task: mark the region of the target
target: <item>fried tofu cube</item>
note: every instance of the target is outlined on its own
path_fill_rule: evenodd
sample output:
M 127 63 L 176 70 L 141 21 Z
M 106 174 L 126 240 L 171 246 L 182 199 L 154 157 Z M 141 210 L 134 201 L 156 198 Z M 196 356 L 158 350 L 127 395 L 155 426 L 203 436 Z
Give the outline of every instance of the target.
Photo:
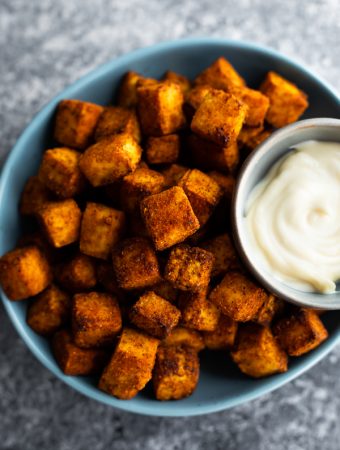
M 140 212 L 140 203 L 143 198 L 147 196 L 161 192 L 163 190 L 165 183 L 165 179 L 163 175 L 157 171 L 146 168 L 140 168 L 123 178 L 120 191 L 121 204 L 125 211 L 132 213 Z
M 161 136 L 174 133 L 183 127 L 185 123 L 184 115 L 182 110 L 183 102 L 183 94 L 181 88 L 177 83 L 166 81 L 156 84 L 150 84 L 142 86 L 137 89 L 138 101 L 137 109 L 143 133 L 148 136 Z
M 144 293 L 132 307 L 129 315 L 131 323 L 142 330 L 155 337 L 160 339 L 164 339 L 178 323 L 181 315 L 180 311 L 172 304 L 152 291 L 149 291 Z
M 163 250 L 183 241 L 197 230 L 200 226 L 199 222 L 194 212 L 187 196 L 182 188 L 176 186 L 157 194 L 152 195 L 143 199 L 141 203 L 141 214 L 147 229 L 152 239 L 157 250 Z
M 217 182 L 204 173 L 197 169 L 192 169 L 187 171 L 179 181 L 178 186 L 182 187 L 188 198 L 195 214 L 199 221 L 201 226 L 207 222 L 221 198 L 223 194 L 222 190 Z
M 102 186 L 113 183 L 119 180 L 129 173 L 136 169 L 141 159 L 142 149 L 130 134 L 125 133 L 121 133 L 102 139 L 97 143 L 88 148 L 81 157 L 79 165 L 82 172 L 94 187 Z
M 181 244 L 172 249 L 165 269 L 164 278 L 174 285 L 173 286 L 179 289 L 197 292 L 206 289 L 209 283 L 214 261 L 214 257 L 212 253 L 198 247 L 190 247 L 189 245 Z
M 163 78 L 164 80 L 176 83 L 181 87 L 182 92 L 184 96 L 187 94 L 191 87 L 191 85 L 190 80 L 186 77 L 173 71 L 169 70 L 165 74 Z
M 199 85 L 191 89 L 186 96 L 185 102 L 183 106 L 183 109 L 189 121 L 191 121 L 194 114 L 200 105 L 207 94 L 214 90 L 210 85 Z
M 203 138 L 222 146 L 235 142 L 240 132 L 246 116 L 248 108 L 245 104 L 240 101 L 233 95 L 220 91 L 214 91 L 207 94 L 195 113 L 191 123 L 191 130 Z
M 165 169 L 164 168 L 161 172 L 165 178 L 165 185 L 167 188 L 175 186 L 179 181 L 182 176 L 187 172 L 188 168 L 184 166 L 176 164 L 171 164 L 170 166 Z
M 232 359 L 243 373 L 252 377 L 258 378 L 272 375 L 276 373 L 281 373 L 287 371 L 288 360 L 287 355 L 283 349 L 279 345 L 269 328 L 256 324 L 244 324 L 238 330 L 235 346 L 231 353 Z
M 178 326 L 172 330 L 170 334 L 162 341 L 162 346 L 184 346 L 189 347 L 198 352 L 199 352 L 205 348 L 205 346 L 202 335 L 198 331 L 180 326 Z
M 76 294 L 73 299 L 72 314 L 72 331 L 75 344 L 82 348 L 101 347 L 112 345 L 122 326 L 122 319 L 121 314 L 117 300 L 114 296 L 106 293 L 91 292 Z
M 150 78 L 146 78 L 139 74 L 132 71 L 128 71 L 123 77 L 121 81 L 120 85 L 118 89 L 117 101 L 120 106 L 129 108 L 137 105 L 137 87 L 142 84 L 155 83 L 158 81 Z
M 93 260 L 88 256 L 81 253 L 75 256 L 69 261 L 65 263 L 61 263 L 56 269 L 55 274 L 58 281 L 65 289 L 71 292 L 81 292 L 92 288 L 97 284 L 96 271 L 96 267 Z
M 259 91 L 245 87 L 234 87 L 228 91 L 236 97 L 248 107 L 244 122 L 245 126 L 256 127 L 263 125 L 270 103 L 268 97 Z
M 304 112 L 308 106 L 308 102 L 307 95 L 294 84 L 278 74 L 274 72 L 270 71 L 261 85 L 260 89 L 263 94 L 269 98 L 270 104 L 266 117 L 266 121 L 274 127 L 279 128 L 296 121 Z
M 44 336 L 48 336 L 54 334 L 59 329 L 66 324 L 69 318 L 71 309 L 71 299 L 69 295 L 54 285 L 51 285 L 34 299 L 28 306 L 27 315 L 27 324 L 37 333 Z
M 118 244 L 113 251 L 113 266 L 118 284 L 122 288 L 127 290 L 134 289 L 139 289 L 154 285 L 160 281 L 160 274 L 157 257 L 152 245 L 148 239 L 138 237 L 125 239 Z
M 38 211 L 42 205 L 51 199 L 51 193 L 41 181 L 38 176 L 31 176 L 27 181 L 23 190 L 21 197 L 19 210 L 21 215 L 35 215 Z
M 47 237 L 54 247 L 62 247 L 77 241 L 79 238 L 81 218 L 81 211 L 76 202 L 72 199 L 44 203 L 38 212 L 38 218 Z
M 289 356 L 300 356 L 314 349 L 327 339 L 328 333 L 318 315 L 315 311 L 304 309 L 299 309 L 289 316 L 281 319 L 274 325 L 274 333 L 278 340 L 281 346 L 285 349 Z
M 79 161 L 81 154 L 80 152 L 65 147 L 63 148 L 58 148 L 50 149 L 44 152 L 42 161 L 39 170 L 39 178 L 43 183 L 48 188 L 59 197 L 64 198 L 69 198 L 81 193 L 85 186 L 85 179 L 79 168 Z
M 206 293 L 204 292 L 190 292 L 182 293 L 179 298 L 179 307 L 182 313 L 182 321 L 185 326 L 200 331 L 214 331 L 218 325 L 220 313 L 216 306 L 206 298 Z
M 153 374 L 153 383 L 155 396 L 157 400 L 178 400 L 190 396 L 194 391 L 197 385 L 199 377 L 199 359 L 196 351 L 189 347 L 160 346 L 158 350 L 157 355 L 156 362 Z
M 210 294 L 209 299 L 214 304 L 220 309 L 222 313 L 228 316 L 232 319 L 239 322 L 245 322 L 255 319 L 258 312 L 267 298 L 266 292 L 252 281 L 245 275 L 240 272 L 235 271 L 233 272 L 228 272 L 217 286 L 213 290 Z
M 254 129 L 249 128 L 251 127 L 243 127 L 239 136 L 239 141 L 248 151 L 252 151 L 253 150 L 268 138 L 270 137 L 273 131 L 274 130 L 268 129 L 262 129 L 260 130 L 256 128 Z M 254 132 L 254 130 L 259 130 L 258 132 Z
M 239 263 L 237 254 L 232 241 L 228 234 L 223 234 L 215 237 L 199 245 L 204 249 L 213 254 L 214 258 L 214 262 L 212 271 L 211 275 L 214 277 L 225 273 L 232 270 L 239 268 Z
M 258 312 L 255 321 L 261 325 L 268 326 L 272 323 L 273 319 L 277 317 L 283 313 L 284 308 L 285 304 L 283 300 L 271 294 L 267 298 Z
M 120 133 L 125 133 L 129 134 L 139 143 L 141 140 L 141 133 L 137 116 L 135 111 L 131 109 L 117 106 L 109 106 L 105 107 L 98 121 L 93 139 L 97 142 L 104 138 Z
M 101 106 L 91 103 L 78 100 L 69 99 L 60 101 L 57 110 L 54 133 L 54 138 L 61 144 L 67 147 L 82 149 L 86 148 L 89 144 L 92 137 L 99 118 L 103 109 Z
M 235 340 L 238 327 L 237 322 L 222 314 L 220 314 L 219 320 L 215 330 L 211 331 L 205 331 L 202 333 L 205 347 L 210 350 L 221 350 L 230 349 L 233 347 Z
M 220 57 L 210 66 L 197 76 L 194 81 L 194 85 L 208 85 L 214 88 L 228 91 L 231 87 L 238 86 L 245 86 L 245 81 L 226 58 Z
M 28 246 L 27 247 L 19 248 L 8 252 L 0 258 L 0 284 L 7 297 L 11 300 L 22 300 L 38 294 L 48 287 L 52 280 L 52 273 L 50 267 L 44 254 L 38 246 Z
M 222 190 L 224 197 L 229 201 L 231 201 L 235 187 L 236 181 L 234 176 L 224 174 L 215 170 L 213 171 L 208 172 L 209 177 L 215 180 Z
M 158 283 L 150 288 L 154 293 L 168 301 L 173 304 L 176 304 L 178 294 L 177 289 L 174 288 L 171 283 L 165 280 L 163 280 Z
M 109 394 L 121 399 L 130 399 L 137 395 L 138 392 L 143 389 L 152 376 L 152 372 L 155 362 L 157 349 L 159 344 L 159 340 L 143 333 L 129 328 L 124 328 L 110 362 L 104 370 L 99 382 L 99 388 Z
M 162 164 L 175 163 L 179 157 L 180 147 L 180 142 L 178 134 L 170 134 L 170 135 L 158 137 L 149 137 L 146 146 L 146 157 L 149 164 Z
M 107 362 L 108 358 L 107 350 L 101 349 L 86 349 L 78 347 L 73 341 L 71 333 L 66 330 L 59 330 L 54 336 L 52 342 L 52 350 L 59 366 L 66 375 L 78 376 L 79 375 L 92 375 L 100 373 Z
M 123 212 L 98 203 L 88 202 L 82 218 L 80 236 L 80 248 L 81 252 L 87 255 L 106 260 L 110 257 L 113 247 L 121 238 L 123 234 L 125 226 L 125 215 Z

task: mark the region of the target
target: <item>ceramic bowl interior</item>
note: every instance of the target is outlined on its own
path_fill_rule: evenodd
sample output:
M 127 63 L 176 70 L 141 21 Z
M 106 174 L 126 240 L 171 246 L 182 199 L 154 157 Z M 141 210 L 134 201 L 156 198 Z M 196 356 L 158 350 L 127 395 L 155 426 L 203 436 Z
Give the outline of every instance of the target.
M 126 71 L 133 70 L 150 77 L 160 77 L 168 68 L 192 78 L 221 55 L 229 59 L 251 87 L 257 87 L 268 70 L 274 70 L 298 84 L 309 96 L 310 106 L 303 118 L 322 117 L 340 117 L 340 103 L 336 93 L 325 83 L 306 69 L 277 52 L 247 43 L 217 39 L 202 38 L 162 43 L 150 48 L 140 50 L 116 59 L 95 70 L 66 89 L 41 110 L 24 132 L 13 149 L 2 171 L 0 190 L 0 255 L 13 248 L 20 233 L 22 225 L 18 212 L 18 205 L 20 194 L 27 179 L 37 171 L 43 150 L 51 145 L 51 132 L 57 103 L 64 98 L 72 98 L 106 104 L 113 100 L 118 82 Z M 34 333 L 25 323 L 26 302 L 11 302 L 2 294 L 3 303 L 14 325 L 24 341 L 40 361 L 52 372 L 71 387 L 92 398 L 112 406 L 137 413 L 164 416 L 189 416 L 217 411 L 234 406 L 255 398 L 280 386 L 302 373 L 323 357 L 335 344 L 340 338 L 340 313 L 334 312 L 323 317 L 330 334 L 329 339 L 317 349 L 303 357 L 292 360 L 288 372 L 264 379 L 254 380 L 243 376 L 230 361 L 226 354 L 202 354 L 201 373 L 198 388 L 191 397 L 175 402 L 159 402 L 153 399 L 150 385 L 135 398 L 128 401 L 121 401 L 98 390 L 95 378 L 63 376 L 52 355 L 47 341 Z

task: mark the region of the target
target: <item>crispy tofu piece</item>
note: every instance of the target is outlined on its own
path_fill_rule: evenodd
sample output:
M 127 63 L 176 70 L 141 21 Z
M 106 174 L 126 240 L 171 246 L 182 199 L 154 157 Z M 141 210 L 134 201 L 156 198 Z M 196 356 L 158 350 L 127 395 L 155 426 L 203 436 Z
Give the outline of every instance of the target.
M 252 151 L 269 137 L 272 135 L 273 130 L 269 129 L 261 129 L 257 128 L 243 127 L 240 134 L 238 139 L 239 143 L 249 151 Z
M 122 288 L 128 290 L 145 288 L 153 285 L 157 283 L 161 280 L 157 257 L 152 245 L 148 239 L 138 237 L 125 239 L 118 244 L 113 251 L 113 266 L 118 284 Z
M 154 293 L 168 301 L 173 304 L 176 304 L 178 294 L 177 289 L 174 288 L 171 283 L 165 280 L 163 280 L 158 283 L 150 288 Z
M 191 87 L 191 83 L 189 79 L 186 77 L 173 71 L 169 70 L 165 74 L 163 78 L 164 80 L 176 83 L 181 87 L 182 92 L 184 96 L 188 93 Z
M 44 152 L 42 161 L 39 170 L 39 178 L 47 188 L 48 188 L 60 198 L 69 198 L 81 193 L 85 187 L 85 179 L 79 168 L 79 160 L 82 153 L 69 148 L 64 147 L 62 148 L 58 148 L 50 149 Z
M 66 263 L 62 263 L 56 268 L 55 275 L 60 284 L 67 290 L 71 292 L 80 292 L 88 290 L 92 288 L 97 284 L 96 269 L 93 259 L 86 255 L 79 253 Z
M 27 324 L 37 333 L 44 336 L 48 336 L 53 334 L 59 329 L 66 324 L 69 318 L 71 309 L 71 300 L 70 296 L 55 285 L 51 285 L 34 299 L 28 306 L 27 315 Z
M 234 271 L 236 272 L 228 272 L 217 286 L 213 290 L 210 294 L 209 299 L 214 304 L 219 307 L 222 313 L 228 316 L 232 319 L 239 322 L 245 322 L 255 319 L 267 296 L 266 292 L 252 281 L 244 274 Z
M 156 362 L 153 374 L 153 380 L 154 392 L 157 400 L 178 400 L 190 396 L 194 391 L 197 385 L 199 377 L 199 359 L 196 351 L 189 347 L 162 346 L 158 348 Z
M 38 212 L 38 218 L 47 237 L 54 247 L 62 247 L 77 241 L 79 237 L 81 217 L 81 211 L 76 202 L 72 199 L 65 200 L 44 203 Z
M 260 89 L 263 94 L 269 98 L 270 104 L 266 117 L 266 121 L 274 127 L 279 128 L 296 121 L 304 112 L 308 106 L 308 102 L 307 95 L 296 86 L 296 85 L 274 72 L 270 71 L 261 85 Z
M 221 350 L 230 349 L 233 347 L 235 340 L 238 327 L 237 322 L 222 314 L 220 314 L 219 320 L 215 330 L 211 331 L 205 331 L 202 333 L 205 347 L 210 350 Z
M 73 341 L 71 333 L 66 330 L 59 330 L 54 336 L 52 342 L 52 349 L 57 362 L 64 374 L 73 376 L 84 375 L 92 375 L 100 373 L 108 359 L 107 351 L 103 349 L 86 349 L 78 347 Z
M 136 169 L 141 159 L 142 149 L 130 134 L 125 133 L 121 133 L 102 139 L 97 143 L 88 148 L 81 157 L 79 165 L 81 170 L 89 181 L 95 187 L 101 186 L 113 183 Z
M 152 195 L 143 199 L 141 203 L 141 214 L 149 234 L 150 234 L 157 250 L 163 250 L 183 241 L 197 230 L 200 226 L 198 219 L 194 213 L 188 198 L 182 188 L 176 186 L 157 194 Z
M 183 109 L 189 122 L 191 121 L 194 114 L 200 105 L 207 94 L 214 90 L 210 85 L 197 85 L 190 90 L 186 96 L 185 102 L 183 106 Z
M 24 187 L 21 197 L 19 210 L 21 215 L 35 215 L 43 204 L 47 202 L 51 199 L 51 193 L 41 181 L 38 176 L 31 176 L 27 181 Z
M 136 113 L 133 109 L 116 106 L 106 106 L 104 109 L 98 121 L 93 139 L 97 142 L 104 138 L 120 133 L 125 133 L 129 134 L 139 143 L 141 140 L 141 133 L 139 124 Z
M 18 239 L 17 246 L 18 247 L 37 246 L 42 252 L 45 256 L 50 265 L 52 265 L 58 262 L 63 259 L 65 255 L 63 249 L 57 249 L 50 244 L 44 234 L 42 234 L 39 230 L 33 233 L 25 234 Z
M 54 138 L 61 144 L 67 147 L 82 149 L 86 148 L 89 144 L 92 137 L 99 118 L 103 109 L 101 106 L 91 103 L 78 100 L 67 99 L 60 101 L 57 110 L 54 133 Z
M 115 296 L 119 300 L 123 299 L 123 291 L 119 288 L 113 268 L 111 263 L 104 261 L 99 261 L 96 267 L 96 274 L 98 282 L 105 290 L 107 292 Z
M 121 81 L 120 85 L 118 89 L 117 101 L 119 106 L 131 108 L 137 105 L 137 89 L 138 85 L 151 83 L 157 83 L 157 80 L 150 78 L 146 78 L 139 74 L 132 71 L 128 71 L 123 77 Z
M 182 313 L 182 321 L 185 326 L 200 331 L 214 331 L 218 325 L 220 313 L 216 306 L 206 298 L 206 293 L 204 292 L 190 292 L 182 293 L 179 298 L 179 307 Z
M 38 294 L 48 287 L 52 280 L 52 273 L 46 257 L 39 247 L 35 246 L 26 246 L 28 247 L 18 248 L 8 252 L 0 258 L 0 284 L 7 297 L 11 300 L 22 300 Z
M 114 245 L 120 240 L 123 235 L 125 224 L 125 213 L 98 203 L 88 202 L 82 218 L 80 236 L 80 248 L 81 252 L 87 255 L 106 260 L 110 257 Z
M 183 327 L 184 326 L 178 326 L 172 330 L 170 334 L 162 341 L 162 346 L 184 346 L 189 347 L 198 352 L 204 349 L 205 345 L 201 334 L 195 330 Z
M 121 184 L 120 193 L 121 204 L 125 211 L 132 213 L 139 213 L 141 200 L 145 197 L 154 194 L 161 192 L 163 190 L 165 183 L 165 179 L 163 175 L 157 171 L 146 168 L 139 168 L 132 173 L 124 177 Z
M 207 94 L 198 108 L 195 113 L 191 123 L 191 130 L 203 138 L 222 146 L 235 142 L 240 132 L 246 116 L 248 108 L 245 104 L 238 100 L 234 95 L 226 93 L 222 91 L 214 91 Z
M 156 353 L 160 341 L 139 331 L 128 328 L 124 328 L 121 335 L 115 350 L 109 363 L 105 369 L 99 381 L 99 388 L 109 394 L 121 399 L 132 399 L 139 391 L 143 389 L 152 376 L 152 371 L 155 363 Z
M 273 319 L 281 315 L 284 310 L 285 302 L 277 297 L 271 294 L 269 294 L 267 298 L 258 312 L 255 321 L 261 325 L 268 326 L 272 323 Z
M 161 136 L 171 134 L 176 132 L 184 126 L 185 120 L 182 109 L 183 103 L 183 94 L 180 86 L 173 82 L 165 81 L 157 84 L 150 84 L 142 86 L 137 89 L 138 101 L 137 109 L 142 130 L 145 135 L 150 136 Z
M 228 91 L 231 87 L 238 86 L 245 86 L 245 81 L 226 58 L 220 57 L 210 66 L 197 76 L 194 81 L 194 85 L 208 85 L 216 89 L 220 89 Z
M 214 277 L 239 268 L 239 263 L 237 254 L 232 241 L 228 234 L 223 234 L 215 237 L 199 245 L 204 249 L 213 254 L 214 258 L 214 262 L 213 267 L 211 274 Z
M 188 168 L 184 166 L 176 164 L 171 164 L 170 166 L 165 169 L 164 168 L 161 172 L 165 179 L 165 185 L 167 188 L 175 186 L 179 181 L 182 176 L 187 172 Z
M 121 314 L 117 300 L 114 296 L 106 293 L 90 292 L 76 294 L 73 299 L 72 314 L 72 331 L 75 344 L 82 348 L 101 347 L 113 345 L 116 336 L 122 328 L 122 319 Z
M 131 323 L 142 330 L 155 337 L 163 340 L 179 322 L 181 314 L 177 308 L 169 302 L 152 291 L 148 291 L 144 293 L 132 307 L 129 315 Z
M 288 360 L 287 355 L 279 345 L 269 328 L 256 324 L 245 324 L 239 328 L 234 348 L 231 353 L 232 358 L 239 368 L 243 373 L 252 377 L 258 378 L 272 375 L 276 373 L 281 373 L 287 371 L 288 365 Z
M 198 247 L 190 247 L 189 245 L 181 244 L 172 249 L 165 269 L 164 278 L 170 282 L 175 287 L 182 290 L 186 290 L 196 292 L 206 289 L 209 283 L 214 261 L 214 257 L 212 253 Z
M 222 190 L 217 182 L 204 173 L 197 169 L 189 169 L 182 177 L 177 184 L 183 188 L 190 202 L 194 212 L 199 221 L 201 226 L 207 222 L 221 198 L 223 194 Z
M 236 182 L 235 177 L 231 175 L 227 175 L 222 173 L 215 170 L 213 171 L 208 172 L 209 177 L 216 181 L 222 190 L 224 197 L 229 201 L 231 201 L 233 194 Z
M 234 87 L 228 91 L 231 93 L 248 107 L 244 122 L 245 126 L 256 127 L 263 125 L 270 103 L 268 97 L 259 91 L 245 87 Z
M 170 134 L 170 135 L 158 137 L 149 137 L 146 146 L 146 157 L 149 164 L 164 164 L 175 163 L 179 157 L 180 147 L 180 142 L 178 134 Z
M 304 309 L 299 309 L 291 314 L 290 316 L 280 319 L 275 325 L 273 331 L 281 346 L 285 349 L 289 356 L 299 356 L 308 352 L 314 349 L 327 339 L 328 333 L 318 315 L 315 311 Z

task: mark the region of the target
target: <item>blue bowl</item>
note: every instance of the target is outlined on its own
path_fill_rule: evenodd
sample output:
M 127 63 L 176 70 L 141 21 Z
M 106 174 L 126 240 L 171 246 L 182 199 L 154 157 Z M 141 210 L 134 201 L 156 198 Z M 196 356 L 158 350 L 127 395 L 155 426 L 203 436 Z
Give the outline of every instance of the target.
M 221 55 L 227 57 L 246 80 L 249 86 L 257 87 L 268 70 L 274 70 L 298 84 L 309 96 L 310 106 L 303 118 L 322 117 L 340 117 L 340 100 L 332 88 L 306 69 L 277 52 L 248 43 L 218 39 L 202 38 L 164 43 L 128 54 L 98 68 L 66 89 L 41 110 L 24 132 L 13 149 L 3 169 L 0 185 L 0 255 L 14 247 L 21 230 L 21 223 L 18 211 L 18 202 L 26 179 L 37 171 L 43 150 L 49 146 L 54 114 L 58 102 L 64 98 L 74 98 L 104 104 L 112 101 L 117 84 L 124 73 L 130 69 L 150 77 L 160 77 L 168 69 L 177 71 L 191 78 Z M 220 411 L 256 398 L 281 386 L 307 370 L 324 357 L 340 339 L 340 312 L 335 311 L 324 315 L 323 319 L 329 331 L 329 339 L 318 348 L 303 357 L 291 359 L 288 372 L 259 380 L 254 380 L 243 376 L 231 362 L 227 356 L 210 353 L 202 354 L 202 368 L 198 388 L 191 397 L 175 402 L 159 402 L 154 399 L 150 387 L 130 401 L 121 401 L 102 392 L 97 389 L 95 380 L 89 377 L 67 377 L 61 372 L 52 355 L 47 341 L 34 333 L 25 323 L 26 302 L 10 302 L 2 292 L 2 300 L 11 320 L 24 341 L 42 364 L 68 385 L 91 398 L 118 408 L 137 413 L 160 416 L 188 416 Z

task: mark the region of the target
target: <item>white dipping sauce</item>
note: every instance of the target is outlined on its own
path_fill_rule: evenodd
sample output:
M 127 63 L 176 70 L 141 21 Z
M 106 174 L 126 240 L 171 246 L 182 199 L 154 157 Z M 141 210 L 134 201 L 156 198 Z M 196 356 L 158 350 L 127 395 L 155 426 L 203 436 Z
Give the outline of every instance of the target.
M 333 293 L 336 288 L 335 282 L 340 280 L 340 144 L 331 142 L 307 141 L 299 144 L 272 167 L 261 182 L 253 189 L 247 202 L 245 219 L 257 258 L 267 271 L 286 284 L 304 291 L 318 291 L 322 293 Z

